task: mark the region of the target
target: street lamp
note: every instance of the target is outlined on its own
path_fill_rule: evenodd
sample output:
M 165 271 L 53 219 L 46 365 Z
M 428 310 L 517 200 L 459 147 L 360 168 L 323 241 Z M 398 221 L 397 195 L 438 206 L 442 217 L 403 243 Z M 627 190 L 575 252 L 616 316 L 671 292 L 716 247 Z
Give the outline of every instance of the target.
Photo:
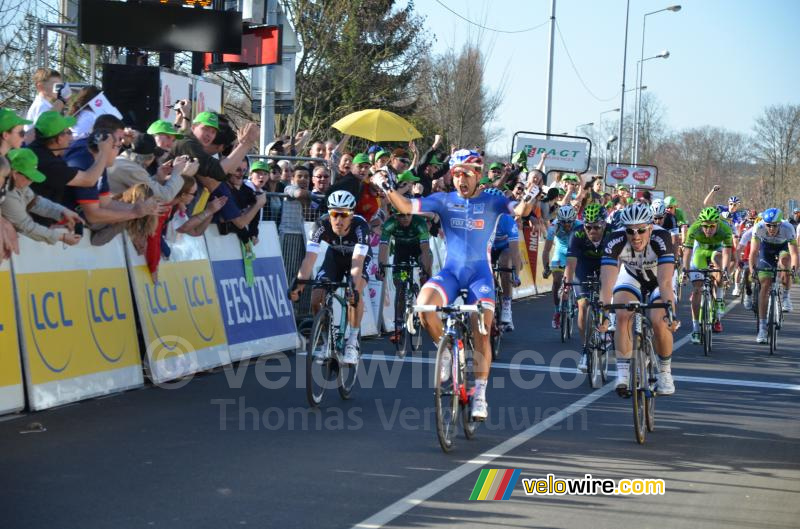
M 642 42 L 641 47 L 640 61 L 644 61 L 645 34 L 646 26 L 646 18 L 651 15 L 666 11 L 677 12 L 681 10 L 681 5 L 673 5 L 668 7 L 646 13 L 643 17 Z M 635 101 L 637 110 L 638 108 L 638 98 L 640 97 L 640 93 L 637 89 Z M 642 84 L 641 80 L 637 78 L 636 87 Z M 626 44 L 627 42 L 627 19 L 626 21 Z M 634 123 L 634 129 L 636 129 L 637 120 Z M 620 124 L 620 137 L 622 132 L 622 128 Z M 624 78 L 623 80 L 623 91 L 624 89 Z M 624 67 L 623 69 L 623 77 L 624 75 Z
M 642 97 L 640 88 L 635 99 L 633 140 L 632 145 L 632 155 L 631 157 L 633 164 L 637 164 L 638 160 L 639 129 Z M 646 61 L 659 58 L 666 59 L 670 57 L 670 52 L 667 50 L 664 51 L 654 56 L 637 61 L 637 86 L 639 86 L 643 80 L 643 66 Z
M 612 144 L 618 140 L 618 135 L 611 135 L 606 142 L 603 159 L 604 172 L 608 161 L 608 154 L 611 148 Z
M 575 127 L 574 137 L 575 136 L 577 136 L 578 132 L 581 128 L 594 125 L 594 122 L 590 122 L 582 124 L 581 124 Z
M 598 125 L 598 129 L 601 129 L 603 115 L 607 113 L 618 112 L 620 111 L 620 108 L 615 108 L 605 111 L 601 112 L 599 115 Z M 598 153 L 596 159 L 596 173 L 600 174 L 599 173 L 600 157 L 600 153 Z M 602 133 L 602 129 L 600 132 Z M 599 145 L 598 148 L 599 150 Z

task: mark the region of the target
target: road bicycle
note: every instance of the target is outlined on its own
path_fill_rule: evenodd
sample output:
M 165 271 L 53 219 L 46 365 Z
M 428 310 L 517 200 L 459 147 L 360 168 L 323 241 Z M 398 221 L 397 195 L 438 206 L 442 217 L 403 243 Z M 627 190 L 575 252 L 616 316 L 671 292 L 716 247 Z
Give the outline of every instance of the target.
M 434 394 L 437 438 L 443 451 L 448 453 L 454 446 L 454 438 L 460 418 L 465 437 L 471 440 L 475 435 L 479 422 L 472 419 L 471 412 L 471 403 L 475 390 L 473 333 L 471 327 L 471 314 L 477 314 L 479 332 L 485 336 L 488 332 L 482 319 L 486 310 L 481 304 L 454 306 L 418 305 L 414 307 L 415 312 L 439 312 L 445 317 L 444 332 L 438 343 L 434 369 L 435 373 L 435 387 Z M 442 365 L 445 361 L 444 356 L 447 350 L 451 351 L 450 377 L 446 380 L 442 380 Z M 466 297 L 468 291 L 462 290 L 458 297 Z
M 721 300 L 715 300 L 712 291 L 713 285 L 712 274 L 720 274 L 722 270 L 705 268 L 706 269 L 692 269 L 690 272 L 698 273 L 703 275 L 703 282 L 698 319 L 701 330 L 701 342 L 705 356 L 709 356 L 712 352 L 713 340 L 713 324 L 718 317 L 717 303 Z
M 400 281 L 400 287 L 395 293 L 395 304 L 394 331 L 396 352 L 397 356 L 401 358 L 408 354 L 418 353 L 421 349 L 422 343 L 421 324 L 419 315 L 414 312 L 413 308 L 419 293 L 419 286 L 414 279 L 414 269 L 419 269 L 420 265 L 414 262 L 402 263 L 380 265 L 382 269 L 393 269 L 397 274 Z
M 757 269 L 753 275 L 754 282 L 753 289 L 753 309 L 756 317 L 757 329 L 759 324 L 759 315 L 758 311 L 760 290 L 760 281 L 758 277 L 758 271 L 768 272 L 774 272 L 775 276 L 772 282 L 768 296 L 766 320 L 767 320 L 767 339 L 769 347 L 769 354 L 773 355 L 777 348 L 778 331 L 781 329 L 783 320 L 782 302 L 784 289 L 783 285 L 778 276 L 779 273 L 793 273 L 792 269 Z
M 608 379 L 608 346 L 613 343 L 609 332 L 601 333 L 597 328 L 603 320 L 603 312 L 600 300 L 600 281 L 595 275 L 582 282 L 565 283 L 570 286 L 582 286 L 589 294 L 587 301 L 588 305 L 585 312 L 583 326 L 584 330 L 583 343 L 583 351 L 587 356 L 587 380 L 591 388 L 600 388 Z
M 562 285 L 559 307 L 560 315 L 560 332 L 562 344 L 571 338 L 577 313 L 577 305 L 573 289 L 567 289 L 566 301 L 564 298 L 565 285 Z
M 661 302 L 646 304 L 635 302 L 605 305 L 604 308 L 610 310 L 626 310 L 634 312 L 632 325 L 633 345 L 633 352 L 630 365 L 630 376 L 628 386 L 628 394 L 633 397 L 633 418 L 635 438 L 639 444 L 644 444 L 647 432 L 652 432 L 655 427 L 655 419 L 656 375 L 659 365 L 659 361 L 654 348 L 652 326 L 644 311 L 656 309 L 666 309 L 666 319 L 671 327 L 674 317 L 671 304 Z
M 505 327 L 500 320 L 498 316 L 501 312 L 496 312 L 490 331 L 490 338 L 492 357 L 492 361 L 496 360 L 499 356 L 500 352 L 500 345 L 503 333 L 505 332 Z M 506 268 L 495 266 L 493 269 L 495 289 L 495 305 L 496 311 L 501 310 L 504 292 L 502 286 L 501 273 L 510 273 L 516 277 L 516 270 L 514 267 Z

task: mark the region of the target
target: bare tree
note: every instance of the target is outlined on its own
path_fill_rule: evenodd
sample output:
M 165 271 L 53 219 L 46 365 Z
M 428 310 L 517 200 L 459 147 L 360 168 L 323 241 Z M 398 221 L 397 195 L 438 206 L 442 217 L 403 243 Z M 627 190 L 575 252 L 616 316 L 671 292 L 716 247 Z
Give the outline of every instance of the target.
M 774 105 L 766 108 L 756 120 L 754 127 L 754 135 L 755 157 L 759 166 L 760 185 L 764 198 L 768 200 L 767 206 L 781 206 L 798 193 L 800 182 L 800 105 Z

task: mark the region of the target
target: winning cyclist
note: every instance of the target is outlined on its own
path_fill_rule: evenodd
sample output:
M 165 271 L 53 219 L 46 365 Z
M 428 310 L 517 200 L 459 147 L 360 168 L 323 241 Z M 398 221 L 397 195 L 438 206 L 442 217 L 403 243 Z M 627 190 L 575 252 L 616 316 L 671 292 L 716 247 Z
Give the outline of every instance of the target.
M 603 304 L 611 303 L 613 294 L 613 303 L 625 303 L 634 302 L 651 303 L 661 299 L 675 307 L 672 279 L 674 267 L 674 256 L 671 236 L 667 231 L 653 224 L 653 214 L 649 205 L 637 202 L 625 208 L 620 218 L 625 228 L 613 232 L 606 245 L 601 263 L 601 300 Z M 664 309 L 649 310 L 648 316 L 653 328 L 656 352 L 660 358 L 657 386 L 658 395 L 672 395 L 675 390 L 671 369 L 671 360 L 673 341 L 672 334 L 680 324 L 674 319 L 671 328 L 667 323 Z M 620 396 L 629 396 L 630 360 L 633 348 L 631 327 L 633 318 L 630 311 L 617 311 L 615 339 L 617 376 L 616 389 Z M 608 328 L 608 320 L 606 317 L 597 329 L 604 333 Z
M 391 242 L 394 238 L 394 265 L 418 263 L 422 266 L 420 280 L 423 284 L 431 274 L 431 266 L 432 258 L 429 243 L 430 235 L 427 223 L 424 218 L 406 213 L 395 212 L 382 227 L 379 255 L 379 263 L 385 266 L 388 262 Z M 405 309 L 404 305 L 405 297 L 404 287 L 405 283 L 401 278 L 401 271 L 395 269 L 392 274 L 395 287 L 395 332 L 389 340 L 396 342 L 401 334 L 402 316 Z M 383 268 L 379 268 L 379 276 L 383 275 Z
M 479 185 L 483 163 L 479 153 L 461 148 L 451 155 L 450 166 L 456 191 L 435 193 L 427 197 L 410 200 L 396 192 L 390 184 L 385 171 L 377 171 L 373 177 L 373 183 L 383 189 L 394 207 L 405 213 L 435 213 L 439 216 L 447 244 L 446 264 L 422 287 L 417 303 L 424 305 L 446 306 L 453 302 L 461 289 L 468 289 L 467 304 L 480 302 L 488 310 L 483 314 L 485 329 L 491 328 L 494 306 L 494 285 L 490 262 L 490 246 L 501 214 L 509 213 L 522 218 L 529 213 L 539 191 L 531 178 L 526 187 L 527 193 L 521 202 L 511 202 L 506 197 L 483 193 Z M 491 364 L 491 351 L 488 334 L 475 333 L 475 366 L 476 384 L 472 404 L 472 418 L 483 421 L 489 414 L 485 394 Z M 422 313 L 422 322 L 435 343 L 439 341 L 443 332 L 442 320 L 437 313 Z M 445 356 L 440 375 L 443 381 L 450 377 L 448 360 L 452 361 L 451 353 Z M 474 317 L 473 329 L 477 329 L 477 321 Z
M 552 272 L 553 278 L 552 292 L 555 309 L 551 327 L 558 329 L 560 325 L 560 290 L 563 273 L 567 263 L 567 256 L 571 234 L 581 231 L 583 222 L 577 220 L 577 210 L 570 204 L 559 207 L 555 221 L 548 229 L 542 257 L 543 267 L 543 277 L 547 278 Z M 550 253 L 555 241 L 555 254 L 551 262 Z
M 683 268 L 685 277 L 687 269 L 689 279 L 692 283 L 693 289 L 691 300 L 693 329 L 691 339 L 693 344 L 700 344 L 700 324 L 698 320 L 703 282 L 703 275 L 692 270 L 711 268 L 723 271 L 723 277 L 716 277 L 720 274 L 715 274 L 710 277 L 717 286 L 716 292 L 712 291 L 716 301 L 715 320 L 712 328 L 715 333 L 723 332 L 720 317 L 724 311 L 724 297 L 723 281 L 727 282 L 728 266 L 733 245 L 731 227 L 723 221 L 717 208 L 713 207 L 705 207 L 700 213 L 697 220 L 689 229 L 684 243 Z
M 500 218 L 495 234 L 491 252 L 492 265 L 502 268 L 515 268 L 515 273 L 501 272 L 500 277 L 503 295 L 500 317 L 500 321 L 506 331 L 513 331 L 512 298 L 512 286 L 519 286 L 520 282 L 516 272 L 521 269 L 521 259 L 519 251 L 519 232 L 517 224 L 513 216 L 503 213 Z M 496 188 L 488 188 L 483 191 L 489 194 L 503 196 L 502 192 Z
M 740 266 L 737 272 L 743 276 L 743 281 L 745 292 L 743 303 L 745 309 L 752 310 L 752 280 L 749 269 L 749 256 L 754 226 L 760 219 L 755 210 L 750 210 L 748 217 L 740 227 L 741 231 L 740 239 L 735 252 L 737 260 Z M 732 294 L 734 297 L 739 295 L 738 285 Z
M 592 277 L 599 278 L 600 272 L 601 260 L 610 232 L 605 221 L 606 213 L 604 208 L 598 204 L 588 204 L 584 210 L 582 230 L 574 232 L 570 239 L 567 256 L 567 264 L 564 276 L 565 283 L 583 282 Z M 575 285 L 575 290 L 578 306 L 578 328 L 582 337 L 586 331 L 584 323 L 590 292 L 586 290 L 580 285 Z M 583 372 L 587 371 L 587 351 L 583 350 L 577 369 Z
M 343 361 L 354 366 L 358 361 L 360 324 L 364 310 L 362 293 L 367 280 L 366 270 L 370 259 L 370 248 L 369 244 L 370 230 L 368 223 L 363 217 L 354 214 L 356 199 L 350 192 L 342 190 L 332 192 L 327 201 L 328 213 L 317 220 L 315 229 L 307 244 L 305 257 L 300 267 L 297 278 L 304 281 L 310 277 L 320 249 L 322 240 L 328 244 L 323 263 L 316 276 L 317 281 L 341 282 L 347 273 L 355 284 L 348 309 L 348 332 Z M 311 299 L 312 312 L 316 314 L 324 301 L 325 289 L 314 288 L 312 292 Z M 290 292 L 291 301 L 297 301 L 304 288 L 305 284 L 296 284 Z
M 782 211 L 778 208 L 770 208 L 764 211 L 761 221 L 754 226 L 749 258 L 749 264 L 751 275 L 755 280 L 754 270 L 759 269 L 757 278 L 761 287 L 758 300 L 759 308 L 759 328 L 756 343 L 766 343 L 767 307 L 769 292 L 776 275 L 775 268 L 787 269 L 790 262 L 793 276 L 798 264 L 798 257 L 797 244 L 793 227 L 789 222 L 783 219 Z M 782 308 L 783 312 L 790 312 L 792 308 L 789 292 L 791 285 L 791 275 L 784 273 L 782 278 L 784 285 Z

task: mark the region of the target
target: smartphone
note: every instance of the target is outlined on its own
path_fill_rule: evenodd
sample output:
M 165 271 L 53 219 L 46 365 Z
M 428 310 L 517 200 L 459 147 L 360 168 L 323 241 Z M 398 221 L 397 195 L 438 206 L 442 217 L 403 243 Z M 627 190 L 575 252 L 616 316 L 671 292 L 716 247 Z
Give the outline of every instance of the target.
M 84 228 L 84 224 L 82 223 L 76 223 L 74 227 L 74 232 L 76 235 L 83 236 Z

